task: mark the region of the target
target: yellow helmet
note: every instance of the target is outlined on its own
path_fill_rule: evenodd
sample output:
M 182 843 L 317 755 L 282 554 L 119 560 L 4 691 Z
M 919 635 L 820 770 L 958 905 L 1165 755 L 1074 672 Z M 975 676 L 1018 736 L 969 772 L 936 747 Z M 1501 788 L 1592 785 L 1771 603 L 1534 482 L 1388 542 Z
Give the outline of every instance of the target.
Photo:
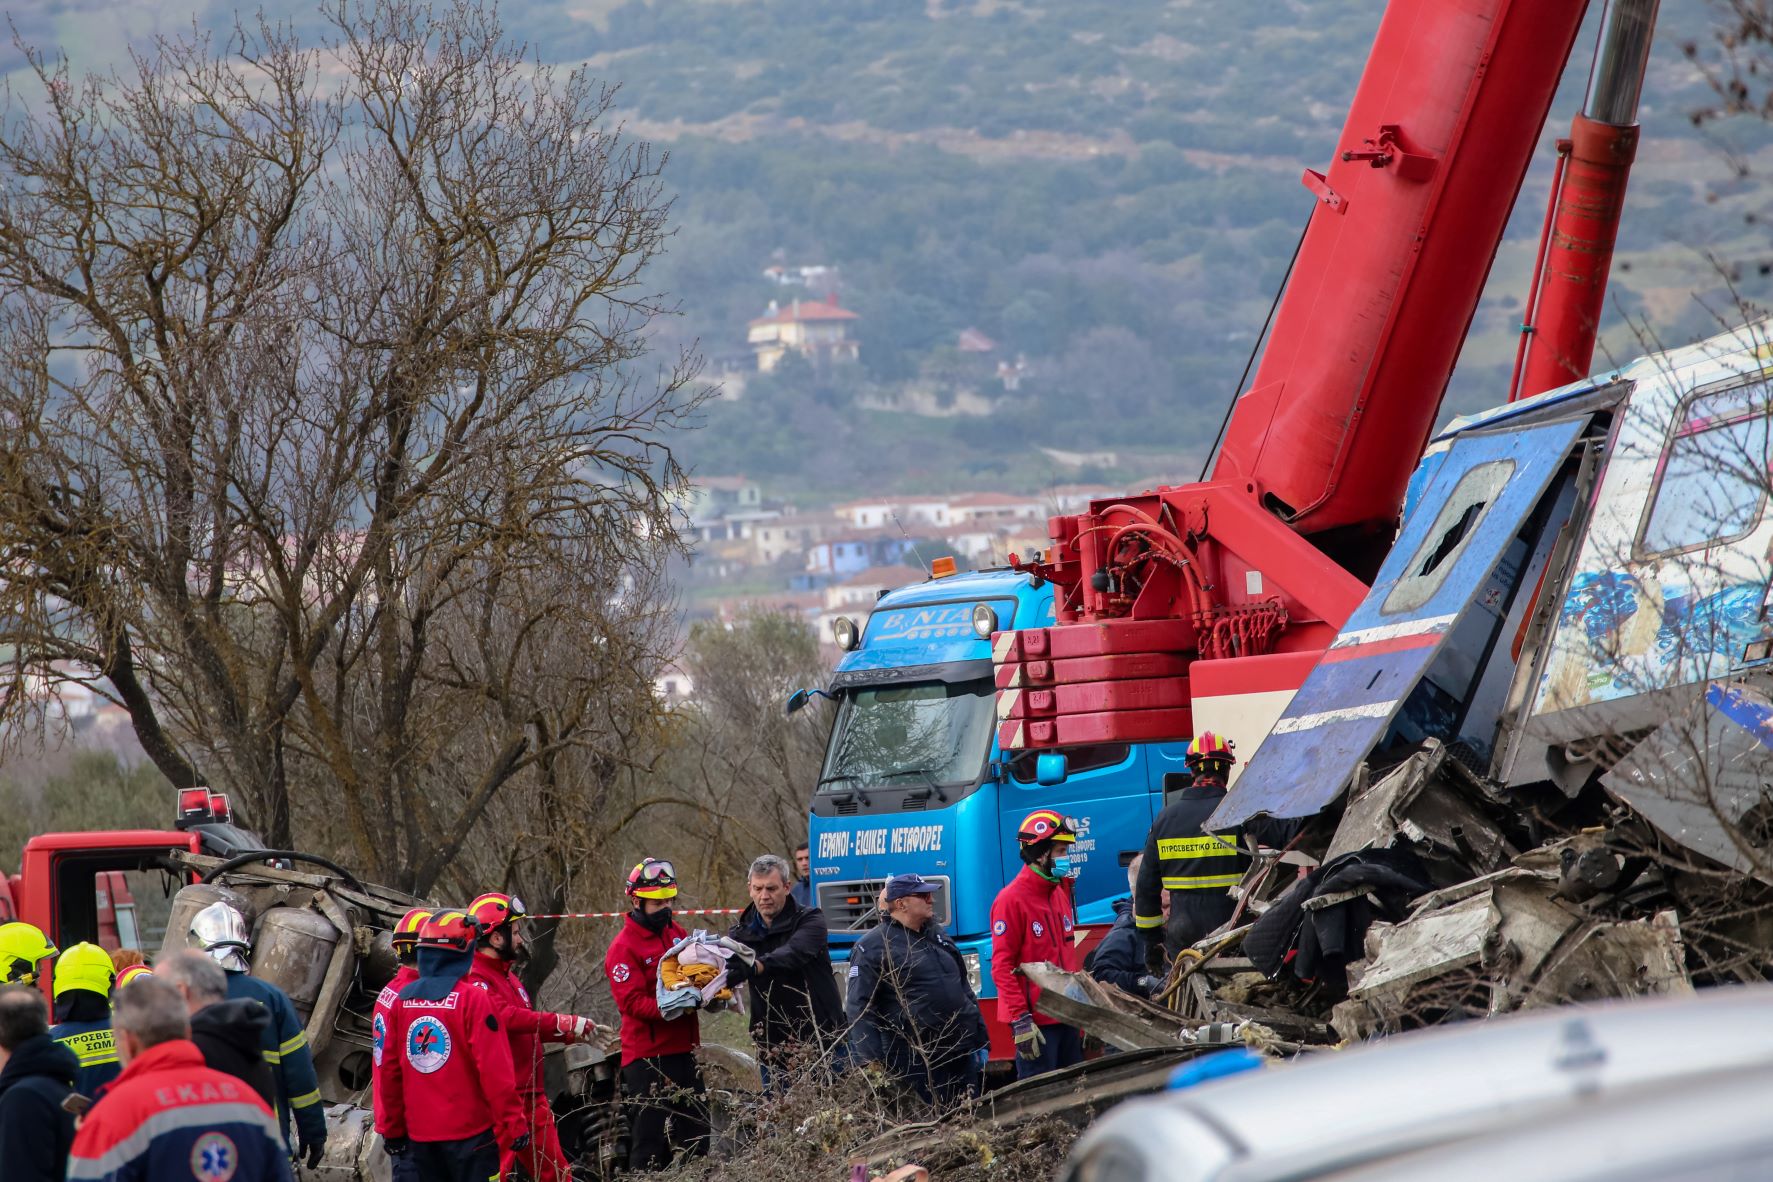
M 81 942 L 66 949 L 56 959 L 54 977 L 54 995 L 58 1000 L 69 990 L 87 990 L 105 997 L 109 995 L 116 976 L 114 965 L 108 952 L 97 945 L 89 942 Z
M 36 926 L 23 922 L 10 922 L 0 926 L 0 984 L 11 983 L 35 984 L 38 976 L 38 967 L 41 962 L 57 955 L 58 950 Z

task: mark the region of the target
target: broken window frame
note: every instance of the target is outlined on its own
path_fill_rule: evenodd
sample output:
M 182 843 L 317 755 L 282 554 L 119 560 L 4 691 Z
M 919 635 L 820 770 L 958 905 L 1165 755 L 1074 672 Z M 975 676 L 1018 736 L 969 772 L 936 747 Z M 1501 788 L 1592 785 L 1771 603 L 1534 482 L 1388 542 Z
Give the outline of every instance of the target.
M 1476 465 L 1461 476 L 1422 542 L 1406 565 L 1406 569 L 1419 572 L 1399 579 L 1380 606 L 1379 615 L 1386 616 L 1418 610 L 1435 596 L 1465 551 L 1518 468 L 1513 458 L 1501 458 Z M 1449 547 L 1444 547 L 1449 534 L 1457 526 L 1462 526 L 1460 537 Z M 1439 556 L 1431 569 L 1422 569 L 1430 557 Z
M 1675 426 L 1668 432 L 1660 451 L 1633 542 L 1633 557 L 1642 560 L 1663 559 L 1729 545 L 1749 536 L 1761 525 L 1766 513 L 1769 480 L 1773 480 L 1773 388 L 1764 374 L 1747 378 L 1735 377 L 1696 389 L 1679 401 L 1671 421 Z M 1665 490 L 1679 489 L 1679 484 L 1667 484 L 1668 471 L 1681 443 L 1757 420 L 1763 420 L 1762 446 L 1765 453 L 1761 478 L 1752 482 L 1758 497 L 1744 528 L 1734 533 L 1719 534 L 1676 546 L 1654 549 L 1648 545 L 1656 512 Z M 1759 394 L 1748 399 L 1745 411 L 1727 417 L 1690 423 L 1695 407 L 1707 400 L 1757 388 Z

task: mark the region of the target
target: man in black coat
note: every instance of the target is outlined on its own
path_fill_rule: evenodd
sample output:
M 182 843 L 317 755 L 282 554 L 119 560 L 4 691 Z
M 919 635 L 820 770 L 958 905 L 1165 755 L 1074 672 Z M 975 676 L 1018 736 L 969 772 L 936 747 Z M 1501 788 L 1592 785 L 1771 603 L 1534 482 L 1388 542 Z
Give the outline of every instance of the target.
M 757 1048 L 767 1087 L 779 1088 L 785 1079 L 781 1074 L 799 1048 L 840 1049 L 843 1011 L 827 948 L 828 928 L 821 910 L 802 906 L 791 896 L 792 877 L 788 863 L 773 853 L 756 858 L 749 869 L 748 886 L 751 902 L 728 937 L 751 951 L 752 959 L 736 956 L 729 962 L 729 979 L 734 983 L 748 983 L 751 997 L 750 1031 Z
M 206 1066 L 236 1077 L 251 1086 L 270 1106 L 275 1104 L 276 1079 L 262 1052 L 264 1030 L 272 1022 L 269 1010 L 254 999 L 228 999 L 226 972 L 210 956 L 190 949 L 166 958 L 156 967 L 156 976 L 174 986 L 185 1000 L 191 1023 L 191 1038 L 202 1052 Z
M 974 1053 L 988 1045 L 988 1034 L 959 949 L 935 921 L 932 897 L 938 888 L 914 874 L 893 875 L 885 889 L 888 918 L 858 941 L 850 954 L 846 1011 L 851 1027 L 851 1056 L 857 1063 L 878 1065 L 911 1085 L 924 1098 L 945 1106 L 979 1092 L 980 1070 Z
M 73 1052 L 50 1037 L 48 1009 L 40 992 L 28 986 L 16 985 L 0 989 L 0 1103 L 0 1171 L 8 1182 L 59 1182 L 64 1178 L 74 1134 L 74 1115 L 61 1107 L 71 1094 L 80 1063 Z
M 1085 960 L 1085 969 L 1096 979 L 1115 986 L 1142 999 L 1151 997 L 1162 983 L 1161 977 L 1148 972 L 1145 963 L 1145 941 L 1134 921 L 1133 900 L 1129 897 L 1114 902 L 1115 921 L 1109 931 Z M 1135 889 L 1143 855 L 1136 855 L 1128 866 L 1129 892 Z

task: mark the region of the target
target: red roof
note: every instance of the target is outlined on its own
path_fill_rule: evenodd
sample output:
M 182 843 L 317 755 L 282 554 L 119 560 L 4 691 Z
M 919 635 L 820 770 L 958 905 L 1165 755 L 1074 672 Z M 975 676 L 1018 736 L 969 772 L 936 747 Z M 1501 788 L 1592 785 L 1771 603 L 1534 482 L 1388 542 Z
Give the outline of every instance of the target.
M 777 323 L 781 324 L 810 321 L 838 321 L 859 319 L 858 314 L 840 307 L 834 296 L 827 300 L 797 300 L 769 315 L 749 321 L 749 326 Z

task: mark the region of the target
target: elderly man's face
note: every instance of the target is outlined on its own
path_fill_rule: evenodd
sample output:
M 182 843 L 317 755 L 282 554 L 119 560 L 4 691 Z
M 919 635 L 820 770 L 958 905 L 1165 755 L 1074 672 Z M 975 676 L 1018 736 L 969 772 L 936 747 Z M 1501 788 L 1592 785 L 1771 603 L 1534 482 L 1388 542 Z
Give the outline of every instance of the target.
M 934 916 L 933 896 L 928 894 L 908 895 L 890 903 L 894 920 L 914 931 L 921 931 Z
M 751 876 L 748 883 L 749 895 L 760 916 L 766 923 L 772 921 L 781 911 L 789 892 L 789 885 L 778 871 L 770 871 L 763 874 Z

